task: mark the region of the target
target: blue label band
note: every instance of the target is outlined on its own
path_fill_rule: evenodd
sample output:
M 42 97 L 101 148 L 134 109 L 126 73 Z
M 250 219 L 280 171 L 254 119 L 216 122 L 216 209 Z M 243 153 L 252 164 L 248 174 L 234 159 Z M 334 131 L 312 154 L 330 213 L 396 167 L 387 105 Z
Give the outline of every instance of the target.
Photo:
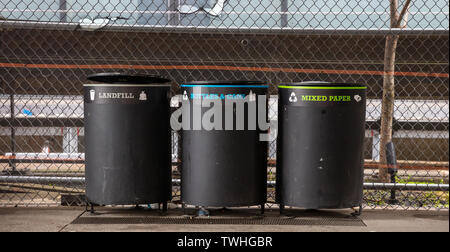
M 269 88 L 269 86 L 265 85 L 267 86 L 249 85 L 181 85 L 181 87 L 204 87 L 221 88 Z

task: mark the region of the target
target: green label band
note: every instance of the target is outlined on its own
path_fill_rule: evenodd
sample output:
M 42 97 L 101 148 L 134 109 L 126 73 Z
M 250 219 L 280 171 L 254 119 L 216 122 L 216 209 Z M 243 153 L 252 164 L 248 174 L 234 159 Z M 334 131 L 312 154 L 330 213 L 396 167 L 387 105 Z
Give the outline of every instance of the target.
M 367 87 L 329 87 L 325 87 L 307 86 L 287 86 L 281 85 L 283 86 L 278 86 L 279 88 L 288 89 L 308 89 L 327 90 L 360 90 L 367 89 Z

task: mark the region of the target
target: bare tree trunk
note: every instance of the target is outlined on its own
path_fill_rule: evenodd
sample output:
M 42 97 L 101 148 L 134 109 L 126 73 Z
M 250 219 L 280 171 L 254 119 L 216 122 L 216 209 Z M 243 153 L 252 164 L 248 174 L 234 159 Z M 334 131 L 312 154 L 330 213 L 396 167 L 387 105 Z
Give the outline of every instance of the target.
M 398 35 L 389 35 L 386 39 L 385 58 L 384 63 L 384 67 L 383 96 L 381 117 L 380 144 L 380 160 L 381 164 L 386 164 L 386 149 L 385 147 L 388 142 L 392 141 L 393 113 L 394 113 L 395 89 L 395 79 L 394 75 L 395 69 L 395 64 L 396 50 L 399 38 Z M 387 168 L 385 166 L 381 165 L 379 169 L 379 178 L 381 182 L 388 182 L 389 176 Z
M 396 53 L 399 37 L 398 35 L 388 35 L 386 39 L 384 61 L 384 69 L 383 92 L 381 118 L 380 141 L 380 157 L 379 178 L 380 182 L 389 182 L 389 177 L 388 170 L 386 167 L 386 144 L 392 140 L 393 126 L 393 119 L 395 96 L 395 65 Z M 402 22 L 410 6 L 411 0 L 406 0 L 405 4 L 401 12 L 399 14 L 398 9 L 399 5 L 398 0 L 390 0 L 390 4 L 391 28 L 398 28 L 402 27 Z M 406 26 L 406 20 L 404 25 Z

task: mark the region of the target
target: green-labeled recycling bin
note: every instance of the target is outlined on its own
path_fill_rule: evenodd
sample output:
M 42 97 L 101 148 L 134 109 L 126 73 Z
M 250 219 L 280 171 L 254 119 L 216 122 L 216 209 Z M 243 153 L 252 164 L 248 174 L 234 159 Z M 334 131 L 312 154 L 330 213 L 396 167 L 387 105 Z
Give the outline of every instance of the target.
M 363 193 L 363 147 L 365 132 L 366 95 L 366 86 L 362 85 L 342 83 L 314 82 L 304 82 L 280 85 L 278 110 L 279 130 L 277 143 L 276 199 L 282 211 L 285 206 L 301 207 L 307 209 L 335 209 L 356 207 L 361 205 Z

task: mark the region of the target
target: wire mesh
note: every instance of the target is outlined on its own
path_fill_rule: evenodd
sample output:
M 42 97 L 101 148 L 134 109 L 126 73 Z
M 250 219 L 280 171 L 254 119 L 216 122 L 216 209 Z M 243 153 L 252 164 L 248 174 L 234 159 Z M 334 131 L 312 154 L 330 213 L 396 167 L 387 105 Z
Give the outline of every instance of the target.
M 384 92 L 386 37 L 395 35 L 399 37 L 395 55 L 395 90 L 393 138 L 397 154 L 399 171 L 389 183 L 448 185 L 449 149 L 448 139 L 449 107 L 449 3 L 445 0 L 350 0 L 317 1 L 267 0 L 124 0 L 1 0 L 0 5 L 0 177 L 0 206 L 59 205 L 66 195 L 83 195 L 84 185 L 67 178 L 82 178 L 84 174 L 84 142 L 82 85 L 89 74 L 100 72 L 119 72 L 163 75 L 173 80 L 173 95 L 177 94 L 180 84 L 193 80 L 264 80 L 271 84 L 270 89 L 269 118 L 277 119 L 277 85 L 281 83 L 315 80 L 338 82 L 365 83 L 368 87 L 365 160 L 365 207 L 373 208 L 428 209 L 448 209 L 449 191 L 420 191 L 372 189 L 371 185 L 380 181 L 380 130 Z M 269 143 L 268 178 L 272 183 L 276 176 L 276 142 Z M 172 155 L 174 180 L 179 179 L 179 135 L 174 131 Z M 22 176 L 66 178 L 38 183 L 17 182 L 13 179 Z M 397 18 L 405 11 L 398 26 L 393 26 L 391 6 L 397 6 Z M 174 185 L 174 202 L 179 203 L 180 196 L 179 185 Z M 269 186 L 269 204 L 275 201 L 273 188 Z

